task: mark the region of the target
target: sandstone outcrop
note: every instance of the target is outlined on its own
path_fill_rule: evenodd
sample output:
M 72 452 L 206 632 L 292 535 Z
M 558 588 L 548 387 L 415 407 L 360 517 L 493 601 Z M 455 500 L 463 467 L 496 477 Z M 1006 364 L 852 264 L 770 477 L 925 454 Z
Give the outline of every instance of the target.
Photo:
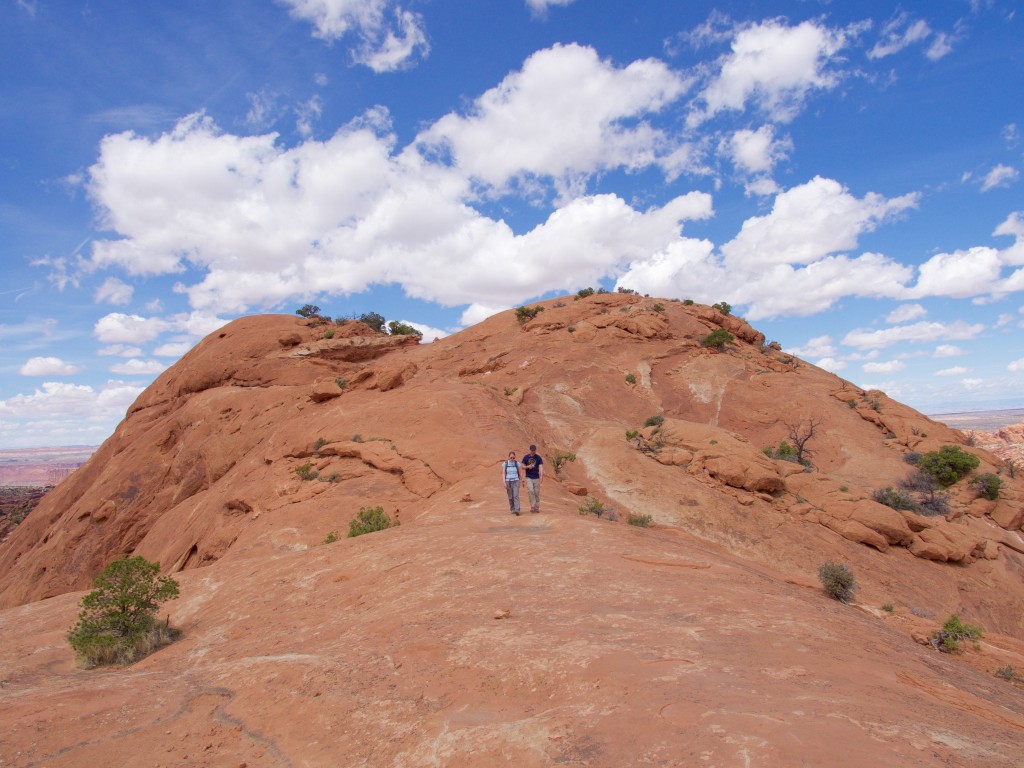
M 627 765 L 710 761 L 716 764 L 922 765 L 937 754 L 945 761 L 1014 766 L 1024 718 L 1019 689 L 993 683 L 993 664 L 1024 666 L 1024 487 L 999 457 L 969 444 L 964 434 L 785 353 L 742 320 L 709 307 L 625 294 L 549 299 L 531 320 L 507 312 L 430 345 L 378 333 L 358 322 L 327 326 L 284 315 L 235 320 L 200 343 L 139 397 L 118 429 L 89 462 L 54 489 L 0 548 L 0 662 L 11 671 L 0 694 L 0 711 L 25 765 L 110 764 L 145 747 L 159 765 L 494 765 Z M 128 552 L 158 561 L 183 584 L 183 598 L 167 607 L 185 638 L 115 678 L 77 671 L 62 640 L 81 592 L 109 560 Z M 965 480 L 952 488 L 944 518 L 893 510 L 874 501 L 874 490 L 897 485 L 913 471 L 905 456 L 959 444 L 1004 481 L 998 500 L 981 500 Z M 500 481 L 500 460 L 533 442 L 547 462 L 542 515 L 509 516 Z M 916 642 L 954 611 L 985 627 L 993 642 L 963 659 L 946 659 Z M 857 610 L 822 598 L 816 572 L 824 561 L 847 563 L 858 579 Z M 343 532 L 361 507 L 380 506 L 402 526 L 375 535 L 323 546 L 328 533 Z M 810 424 L 818 425 L 803 464 L 774 458 L 781 441 Z M 722 351 L 704 348 L 699 341 L 719 326 L 736 337 Z M 578 514 L 583 497 L 600 500 L 618 522 Z M 626 525 L 629 515 L 650 518 L 653 530 Z

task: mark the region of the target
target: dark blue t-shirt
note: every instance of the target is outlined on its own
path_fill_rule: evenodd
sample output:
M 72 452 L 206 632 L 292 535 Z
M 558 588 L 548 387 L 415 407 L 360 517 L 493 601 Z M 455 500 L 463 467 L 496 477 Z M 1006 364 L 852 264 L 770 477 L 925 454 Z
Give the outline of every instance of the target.
M 529 479 L 539 479 L 540 475 L 540 466 L 544 463 L 539 454 L 535 455 L 527 453 L 523 458 L 521 462 L 525 470 L 525 476 Z

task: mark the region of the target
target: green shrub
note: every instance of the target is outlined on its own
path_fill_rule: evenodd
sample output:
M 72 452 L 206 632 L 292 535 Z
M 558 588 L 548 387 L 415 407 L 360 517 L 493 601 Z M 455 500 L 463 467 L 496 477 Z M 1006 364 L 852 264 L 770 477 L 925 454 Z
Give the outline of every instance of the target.
M 319 471 L 313 468 L 311 463 L 308 462 L 295 468 L 295 470 L 300 479 L 304 481 L 309 481 L 317 479 L 319 476 Z
M 627 524 L 635 526 L 645 528 L 649 527 L 653 519 L 651 515 L 647 514 L 639 514 L 629 513 L 627 517 Z
M 635 375 L 632 373 L 627 373 L 625 376 L 625 381 L 629 384 L 635 384 L 637 380 Z
M 589 497 L 578 505 L 579 514 L 584 516 L 593 514 L 600 518 L 604 514 L 606 510 L 602 502 L 597 499 Z
M 524 306 L 516 307 L 515 315 L 519 323 L 523 324 L 537 316 L 544 308 L 541 306 L 536 306 L 528 308 Z
M 980 465 L 979 459 L 973 455 L 964 451 L 959 446 L 945 445 L 938 451 L 932 451 L 923 455 L 917 465 L 920 470 L 931 477 L 940 485 L 948 488 Z
M 636 440 L 640 433 L 636 430 L 626 430 L 625 435 L 627 441 L 631 441 Z
M 510 396 L 514 394 L 519 388 L 512 386 L 506 386 L 504 389 L 504 393 L 506 396 Z
M 331 531 L 325 538 L 322 543 L 326 545 L 336 542 L 340 539 L 340 534 L 336 531 Z
M 396 321 L 390 321 L 387 326 L 391 335 L 408 335 L 422 337 L 423 333 L 410 325 Z
M 334 329 L 330 329 L 324 332 L 324 338 L 329 339 L 333 338 L 335 334 L 335 330 Z
M 647 418 L 642 426 L 647 427 L 653 427 L 660 426 L 664 421 L 664 416 L 660 415 L 655 415 Z
M 731 312 L 731 305 L 723 301 L 712 305 L 712 308 L 716 309 L 724 315 L 729 315 Z
M 568 452 L 556 451 L 553 457 L 553 462 L 556 473 L 560 473 L 563 467 L 566 462 L 574 462 L 576 459 L 576 454 L 572 452 Z
M 692 299 L 688 298 L 683 300 L 683 302 L 682 302 L 684 306 L 691 306 L 695 303 Z
M 877 502 L 896 510 L 908 510 L 916 512 L 920 511 L 920 506 L 914 498 L 890 486 L 883 489 L 876 489 L 873 494 L 873 499 Z
M 941 629 L 933 632 L 931 643 L 938 650 L 949 653 L 957 652 L 960 648 L 960 643 L 965 640 L 971 640 L 976 641 L 983 636 L 983 630 L 980 626 L 964 624 L 957 614 L 952 614 L 946 621 Z
M 179 584 L 171 577 L 158 577 L 159 564 L 149 562 L 139 555 L 113 561 L 93 580 L 94 589 L 83 597 L 77 623 L 68 631 L 67 640 L 85 666 L 89 667 L 113 663 L 128 664 L 173 641 L 179 634 L 166 623 L 157 622 L 156 615 L 160 604 L 179 596 Z
M 724 349 L 725 345 L 734 341 L 734 336 L 729 332 L 722 328 L 718 328 L 713 331 L 703 338 L 700 343 L 703 347 L 716 349 L 720 350 Z
M 665 313 L 665 306 L 660 303 L 655 303 L 652 308 L 654 312 Z
M 973 481 L 972 485 L 981 497 L 991 500 L 998 499 L 1002 481 L 1000 477 L 991 473 L 987 473 L 979 476 Z
M 313 448 L 313 453 L 318 453 L 323 446 L 327 444 L 327 440 L 321 437 L 315 441 Z
M 894 606 L 891 604 L 887 603 L 882 606 L 882 610 L 888 613 L 893 613 L 894 611 Z
M 384 332 L 385 324 L 385 318 L 377 312 L 370 312 L 362 314 L 358 318 L 358 320 L 378 332 Z
M 304 304 L 300 309 L 295 310 L 295 314 L 307 319 L 309 318 L 318 316 L 320 311 L 320 307 L 312 304 Z
M 364 441 L 364 439 L 361 434 L 357 433 L 351 437 L 351 441 L 353 442 L 360 443 Z
M 343 390 L 347 387 L 347 380 L 339 377 L 335 379 L 335 382 L 338 387 Z
M 1008 681 L 1012 681 L 1018 679 L 1014 667 L 1008 664 L 1007 666 L 1000 668 L 995 671 L 996 676 Z
M 616 289 L 618 293 L 634 295 L 639 295 L 636 290 L 620 286 Z
M 844 603 L 849 603 L 853 597 L 856 587 L 856 580 L 854 575 L 846 566 L 829 562 L 825 562 L 819 566 L 819 577 L 826 593 L 831 597 Z
M 918 452 L 912 451 L 904 455 L 903 459 L 905 463 L 915 466 L 921 461 L 922 455 Z
M 801 463 L 798 451 L 785 440 L 781 440 L 777 448 L 767 447 L 763 449 L 763 453 L 770 458 L 780 460 L 796 463 Z
M 325 482 L 334 483 L 340 482 L 341 478 L 341 473 L 337 471 L 332 471 L 325 480 Z
M 380 506 L 371 508 L 361 507 L 355 519 L 350 522 L 348 537 L 350 538 L 386 529 L 398 525 L 397 521 L 393 522 Z
M 582 299 L 590 296 L 594 294 L 595 290 L 590 287 L 579 290 L 576 295 L 576 299 Z

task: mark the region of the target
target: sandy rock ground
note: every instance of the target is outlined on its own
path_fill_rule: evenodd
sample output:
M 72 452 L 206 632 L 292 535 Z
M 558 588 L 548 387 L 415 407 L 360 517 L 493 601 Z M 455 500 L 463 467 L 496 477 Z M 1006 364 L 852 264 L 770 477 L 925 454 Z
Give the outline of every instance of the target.
M 0 722 L 0 766 L 111 766 L 601 766 L 646 765 L 1018 766 L 1024 730 L 1024 690 L 996 677 L 993 668 L 1024 663 L 1024 645 L 994 634 L 960 657 L 945 656 L 908 638 L 907 628 L 922 622 L 900 606 L 894 613 L 828 600 L 816 584 L 798 583 L 675 530 L 640 528 L 579 515 L 568 497 L 551 500 L 541 515 L 509 516 L 498 485 L 484 499 L 426 511 L 415 524 L 266 558 L 247 558 L 181 574 L 182 597 L 165 607 L 185 637 L 128 669 L 87 671 L 76 668 L 62 636 L 76 612 L 76 593 L 0 613 Z
M 1012 477 L 1006 460 L 877 391 L 864 391 L 773 346 L 745 322 L 707 307 L 612 294 L 549 300 L 534 319 L 520 324 L 510 311 L 431 345 L 375 333 L 358 322 L 330 327 L 283 315 L 242 318 L 204 340 L 141 395 L 115 433 L 84 466 L 55 488 L 0 547 L 0 767 L 13 766 L 719 766 L 1019 766 L 1024 742 L 1022 685 L 994 675 L 1009 666 L 1024 674 L 1024 478 Z M 127 669 L 77 669 L 65 639 L 84 589 L 109 560 L 126 553 L 142 554 L 182 582 L 182 596 L 165 607 L 183 638 Z M 932 518 L 878 504 L 873 493 L 909 477 L 908 455 L 960 445 L 1004 480 L 998 500 L 981 499 L 966 479 L 948 490 L 949 514 Z M 543 515 L 508 516 L 498 462 L 536 442 L 547 463 Z M 954 656 L 937 653 L 927 640 L 952 612 L 986 629 L 979 647 Z M 858 579 L 854 606 L 825 598 L 816 572 L 823 561 L 847 564 Z M 324 546 L 328 533 L 345 533 L 360 507 L 380 505 L 401 527 Z M 815 427 L 806 466 L 765 455 L 794 431 Z M 714 328 L 726 328 L 736 339 L 719 352 L 699 343 Z M 584 499 L 601 501 L 619 521 L 579 516 Z M 628 526 L 628 514 L 650 515 L 652 530 Z

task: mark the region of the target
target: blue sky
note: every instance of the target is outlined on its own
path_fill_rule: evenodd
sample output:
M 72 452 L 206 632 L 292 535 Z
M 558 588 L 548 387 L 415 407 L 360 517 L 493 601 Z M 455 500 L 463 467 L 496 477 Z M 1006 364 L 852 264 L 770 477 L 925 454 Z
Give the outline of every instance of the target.
M 589 286 L 628 287 L 653 296 L 727 302 L 783 347 L 864 387 L 876 387 L 926 413 L 1024 406 L 1024 16 L 1010 0 L 839 3 L 822 0 L 700 3 L 594 0 L 185 0 L 173 3 L 49 0 L 0 0 L 0 259 L 0 448 L 101 443 L 139 392 L 199 339 L 235 316 L 268 311 L 289 313 L 309 301 L 336 317 L 372 311 L 418 326 L 428 339 L 456 331 L 503 309 Z

